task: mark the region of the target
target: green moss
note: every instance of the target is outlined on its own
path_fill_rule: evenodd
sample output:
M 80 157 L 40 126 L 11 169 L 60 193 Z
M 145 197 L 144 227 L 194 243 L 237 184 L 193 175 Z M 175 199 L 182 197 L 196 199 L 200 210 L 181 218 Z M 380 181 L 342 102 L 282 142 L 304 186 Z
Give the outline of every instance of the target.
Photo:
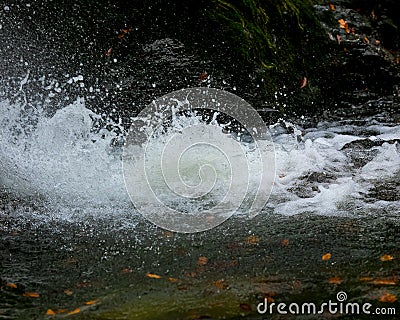
M 214 18 L 220 21 L 223 29 L 228 35 L 237 51 L 249 62 L 254 63 L 263 70 L 267 71 L 273 69 L 282 68 L 286 69 L 294 59 L 295 42 L 298 42 L 298 38 L 302 33 L 304 29 L 304 22 L 313 20 L 311 1 L 285 0 L 216 0 L 216 7 L 213 13 Z

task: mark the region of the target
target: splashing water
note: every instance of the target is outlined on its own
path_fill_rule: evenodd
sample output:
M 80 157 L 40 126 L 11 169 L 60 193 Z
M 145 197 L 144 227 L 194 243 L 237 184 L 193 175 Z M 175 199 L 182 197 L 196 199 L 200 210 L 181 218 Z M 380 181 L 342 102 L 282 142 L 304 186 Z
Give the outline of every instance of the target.
M 102 216 L 118 216 L 128 212 L 130 216 L 135 212 L 125 188 L 121 166 L 121 148 L 111 146 L 117 134 L 108 130 L 93 131 L 93 121 L 99 116 L 86 108 L 83 98 L 57 111 L 53 116 L 46 116 L 39 110 L 30 109 L 24 104 L 11 104 L 7 101 L 0 102 L 0 141 L 0 184 L 8 193 L 34 203 L 46 203 L 45 214 L 61 218 L 75 216 L 79 220 L 84 213 Z M 284 215 L 292 215 L 307 212 L 325 215 L 354 215 L 374 212 L 395 213 L 400 211 L 399 186 L 400 163 L 399 148 L 400 126 L 375 123 L 362 127 L 341 122 L 321 123 L 316 127 L 289 134 L 278 124 L 270 126 L 275 145 L 277 175 L 272 195 L 264 210 Z M 379 190 L 385 182 L 392 186 L 392 197 L 383 197 Z M 190 176 L 191 166 L 187 164 L 183 171 Z M 246 154 L 251 162 L 251 149 L 248 144 Z M 169 137 L 165 136 L 160 139 L 160 148 Z M 198 177 L 198 166 L 193 166 L 194 176 Z M 194 153 L 194 159 L 190 161 L 198 161 L 199 153 Z M 185 123 L 174 124 L 176 130 Z M 193 124 L 194 118 L 184 120 Z M 213 199 L 207 199 L 211 204 Z

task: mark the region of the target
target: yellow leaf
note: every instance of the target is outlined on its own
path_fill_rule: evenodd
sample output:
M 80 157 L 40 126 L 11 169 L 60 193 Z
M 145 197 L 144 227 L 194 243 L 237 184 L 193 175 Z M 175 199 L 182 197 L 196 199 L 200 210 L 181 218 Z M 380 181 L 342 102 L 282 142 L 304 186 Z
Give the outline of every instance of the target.
M 49 309 L 46 311 L 46 315 L 56 315 L 56 312 L 51 309 Z
M 380 258 L 381 261 L 391 261 L 395 258 L 393 256 L 386 254 L 384 256 L 383 254 Z
M 34 298 L 39 298 L 40 296 L 40 294 L 35 292 L 26 292 L 22 294 L 24 295 L 22 296 Z
M 331 258 L 331 254 L 330 253 L 326 253 L 326 254 L 322 256 L 322 260 L 325 261 L 332 259 Z
M 80 308 L 76 308 L 76 309 L 68 313 L 67 315 L 72 315 L 77 314 L 81 312 Z
M 15 289 L 17 288 L 17 285 L 13 283 L 9 282 L 11 283 L 6 283 L 6 286 L 10 288 Z
M 392 303 L 396 301 L 397 299 L 395 295 L 393 294 L 387 293 L 383 295 L 378 298 L 379 301 L 382 302 L 387 302 Z
M 88 301 L 83 304 L 87 305 L 93 305 L 99 302 L 101 300 L 97 299 L 95 300 Z
M 175 283 L 173 282 L 178 282 L 178 280 L 179 279 L 170 277 L 169 276 L 168 281 Z
M 156 274 L 146 273 L 146 275 L 144 276 L 155 279 L 159 279 L 163 277 Z

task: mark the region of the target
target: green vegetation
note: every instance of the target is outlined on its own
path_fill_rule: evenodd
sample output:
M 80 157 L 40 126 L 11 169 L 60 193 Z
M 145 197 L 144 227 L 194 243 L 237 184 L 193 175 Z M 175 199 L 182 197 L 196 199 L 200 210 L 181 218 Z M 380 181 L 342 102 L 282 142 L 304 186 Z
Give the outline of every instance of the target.
M 312 4 L 310 1 L 290 0 L 216 0 L 216 7 L 213 14 L 214 18 L 219 20 L 222 24 L 224 30 L 241 56 L 245 58 L 250 63 L 254 62 L 261 70 L 287 70 L 295 60 L 295 54 L 298 49 L 299 41 L 307 24 L 314 21 L 312 9 Z

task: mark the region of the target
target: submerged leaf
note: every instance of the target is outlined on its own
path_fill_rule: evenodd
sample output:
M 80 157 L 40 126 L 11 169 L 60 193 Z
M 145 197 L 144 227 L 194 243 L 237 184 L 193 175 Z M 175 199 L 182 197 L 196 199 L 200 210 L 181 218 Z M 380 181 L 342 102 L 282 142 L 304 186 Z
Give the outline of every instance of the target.
M 332 259 L 331 258 L 331 253 L 326 253 L 326 254 L 322 256 L 322 260 L 325 261 Z
M 49 309 L 46 311 L 46 315 L 56 315 L 56 312 L 51 309 Z
M 79 308 L 77 308 L 73 310 L 66 315 L 72 315 L 77 314 L 81 312 L 81 309 Z
M 22 294 L 24 295 L 22 296 L 34 298 L 39 298 L 40 296 L 40 294 L 35 292 L 26 292 Z
M 380 258 L 380 260 L 384 262 L 385 261 L 391 261 L 395 258 L 393 256 L 386 254 L 384 256 L 383 254 Z
M 86 305 L 93 305 L 99 302 L 101 300 L 97 299 L 95 300 L 93 300 L 89 301 L 83 303 Z
M 159 279 L 163 277 L 161 276 L 156 274 L 146 273 L 146 275 L 144 276 L 155 279 Z
M 396 301 L 397 299 L 395 295 L 393 294 L 387 293 L 383 295 L 378 298 L 379 301 L 382 302 L 387 302 L 392 303 Z

